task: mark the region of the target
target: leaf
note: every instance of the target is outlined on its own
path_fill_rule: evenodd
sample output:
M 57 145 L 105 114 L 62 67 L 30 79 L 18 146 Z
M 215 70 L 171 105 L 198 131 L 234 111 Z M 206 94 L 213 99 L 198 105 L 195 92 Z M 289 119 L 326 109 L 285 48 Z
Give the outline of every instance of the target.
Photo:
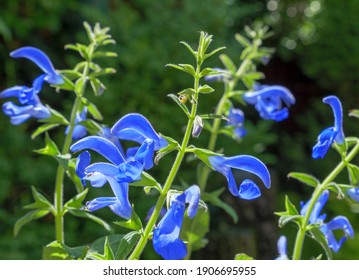
M 62 76 L 62 77 L 64 81 L 62 84 L 51 85 L 56 88 L 56 91 L 63 90 L 70 91 L 74 91 L 75 89 L 75 84 L 68 78 L 64 76 Z
M 237 72 L 237 68 L 232 60 L 225 54 L 221 54 L 219 57 L 222 62 L 227 70 L 233 75 Z
M 310 235 L 324 250 L 328 259 L 329 260 L 331 260 L 333 258 L 331 249 L 329 247 L 328 242 L 324 235 L 320 230 L 318 227 L 316 227 L 309 230 Z
M 196 72 L 193 66 L 189 64 L 179 64 L 179 66 L 183 68 L 183 71 L 189 74 L 194 77 L 196 76 Z
M 44 123 L 49 123 L 61 125 L 69 125 L 69 122 L 62 114 L 48 106 L 47 107 L 51 114 L 49 118 L 41 119 L 38 121 Z
M 187 42 L 181 41 L 180 43 L 184 45 L 191 53 L 196 59 L 197 57 L 197 52 L 193 50 L 193 49 Z
M 116 71 L 114 68 L 106 68 L 102 69 L 98 71 L 92 72 L 90 75 L 90 79 L 96 77 L 109 74 L 113 74 L 117 72 Z
M 247 255 L 243 253 L 240 253 L 235 255 L 235 260 L 254 260 L 254 258 Z
M 16 237 L 20 231 L 22 227 L 31 221 L 34 220 L 41 218 L 48 214 L 51 211 L 44 209 L 38 209 L 29 212 L 17 220 L 14 226 L 14 236 Z
M 228 118 L 222 115 L 214 114 L 204 114 L 199 116 L 203 119 L 223 119 L 221 120 L 229 121 Z
M 86 197 L 87 194 L 89 189 L 87 187 L 86 189 L 69 200 L 64 204 L 65 209 L 70 208 L 75 208 L 79 209 L 83 206 L 83 202 Z
M 188 118 L 190 115 L 190 113 L 186 105 L 180 102 L 179 98 L 177 98 L 179 97 L 173 94 L 168 94 L 167 96 L 174 100 L 179 106 L 187 116 Z
M 57 241 L 54 241 L 44 247 L 43 250 L 42 255 L 42 259 L 47 260 L 81 260 L 85 259 L 88 249 L 89 251 L 89 246 L 70 247 Z
M 58 124 L 51 123 L 48 123 L 44 124 L 40 126 L 32 133 L 31 138 L 33 139 L 35 138 L 39 135 L 49 130 L 58 126 Z
M 294 172 L 292 172 L 288 174 L 288 177 L 293 178 L 303 183 L 313 187 L 317 187 L 320 183 L 316 178 L 308 174 L 304 173 Z
M 120 260 L 125 260 L 126 258 L 131 252 L 134 247 L 141 236 L 141 234 L 137 231 L 134 231 L 130 232 L 123 237 L 121 241 L 116 254 L 115 259 Z
M 199 87 L 198 91 L 200 92 L 198 93 L 207 94 L 211 93 L 215 91 L 213 88 L 208 85 L 205 84 L 205 85 Z
M 350 184 L 354 186 L 358 186 L 359 182 L 359 167 L 353 164 L 348 163 L 347 166 L 347 168 L 349 176 Z
M 124 236 L 123 234 L 114 234 L 110 235 L 104 236 L 94 241 L 90 246 L 87 256 L 88 259 L 100 259 L 104 260 L 107 253 L 108 257 L 110 254 L 114 252 L 118 252 L 118 249 Z
M 102 121 L 103 119 L 103 117 L 101 113 L 98 109 L 95 104 L 91 103 L 88 103 L 87 108 L 88 108 L 88 112 L 90 113 L 93 118 L 99 121 Z
M 50 210 L 53 214 L 55 210 L 53 206 L 48 200 L 45 196 L 38 192 L 35 187 L 32 187 L 32 194 L 35 201 L 34 203 L 27 205 L 23 208 L 28 209 L 33 209 Z
M 55 143 L 50 137 L 48 133 L 46 133 L 45 140 L 45 147 L 41 149 L 35 150 L 34 152 L 45 155 L 52 156 L 56 156 L 60 154 L 59 149 L 58 149 L 56 144 Z
M 204 247 L 209 241 L 203 237 L 208 233 L 209 229 L 209 224 L 210 218 L 209 213 L 206 208 L 202 207 L 198 207 L 197 214 L 191 219 L 186 215 L 185 215 L 181 231 L 182 238 L 190 243 L 193 251 L 198 250 Z
M 296 223 L 299 227 L 302 224 L 303 216 L 299 215 L 292 215 L 294 216 L 288 215 L 283 215 L 279 218 L 278 225 L 280 228 L 284 227 L 287 223 L 292 222 Z M 277 214 L 276 212 L 275 214 Z
M 277 214 L 275 215 L 280 216 L 279 223 L 279 227 L 281 227 L 285 226 L 288 222 L 292 221 L 298 225 L 300 227 L 302 223 L 303 217 L 304 216 L 301 216 L 295 206 L 290 200 L 288 196 L 285 196 L 285 211 L 281 212 L 276 212 L 273 214 Z
M 79 78 L 83 75 L 79 72 L 74 70 L 60 70 L 59 73 L 63 76 L 67 77 L 70 80 L 74 80 Z
M 66 210 L 70 211 L 68 212 L 74 216 L 89 219 L 97 223 L 105 228 L 108 232 L 112 232 L 113 230 L 111 226 L 106 222 L 100 218 L 90 213 L 83 210 L 72 208 L 67 207 L 69 208 Z
M 236 36 L 235 37 L 236 41 L 244 47 L 250 47 L 251 45 L 250 41 L 245 38 L 245 37 L 238 33 L 234 35 Z
M 238 221 L 238 216 L 234 209 L 228 204 L 226 203 L 221 199 L 219 197 L 223 192 L 225 189 L 226 188 L 221 188 L 221 189 L 214 191 L 210 193 L 204 193 L 202 194 L 202 198 L 205 202 L 209 202 L 209 203 L 222 209 L 232 218 L 234 223 L 237 223 Z
M 225 47 L 220 47 L 216 49 L 209 53 L 204 55 L 203 60 L 204 60 L 223 50 L 227 48 Z
M 93 54 L 93 58 L 104 57 L 116 57 L 118 56 L 117 53 L 113 52 L 102 52 L 98 51 Z
M 349 111 L 349 116 L 357 118 L 359 118 L 359 109 L 354 109 Z

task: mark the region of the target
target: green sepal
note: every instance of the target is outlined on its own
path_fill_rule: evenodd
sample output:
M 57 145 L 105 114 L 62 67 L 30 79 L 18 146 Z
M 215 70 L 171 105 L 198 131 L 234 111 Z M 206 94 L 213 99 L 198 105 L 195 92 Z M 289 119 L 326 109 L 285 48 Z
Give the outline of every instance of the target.
M 173 151 L 181 149 L 180 148 L 180 146 L 178 142 L 172 138 L 164 135 L 160 134 L 169 144 L 165 147 L 159 150 L 156 155 L 154 159 L 154 163 L 157 164 L 158 164 L 161 159 L 165 156 Z
M 244 47 L 247 48 L 245 47 L 249 47 L 251 46 L 251 42 L 242 35 L 238 33 L 234 35 L 236 36 L 235 37 L 236 41 Z
M 84 260 L 89 249 L 89 246 L 86 246 L 70 247 L 57 241 L 54 241 L 44 247 L 43 248 L 42 255 L 42 259 L 45 260 Z
M 39 122 L 44 123 L 49 123 L 61 125 L 69 125 L 69 122 L 62 114 L 48 106 L 47 107 L 51 114 L 49 118 L 41 119 L 40 118 Z
M 109 232 L 113 232 L 113 230 L 111 226 L 106 222 L 100 218 L 84 210 L 82 210 L 80 209 L 67 207 L 68 212 L 72 215 L 76 217 L 85 218 L 89 219 L 97 223 L 102 226 L 103 228 Z
M 60 70 L 59 73 L 63 76 L 61 77 L 65 77 L 72 81 L 73 80 L 79 79 L 82 75 L 81 73 L 75 70 Z
M 324 235 L 321 231 L 318 226 L 312 228 L 308 231 L 310 235 L 310 237 L 314 239 L 324 250 L 328 260 L 332 260 L 333 259 L 333 255 L 331 250 L 329 247 L 328 242 Z
M 192 47 L 186 42 L 184 41 L 179 42 L 184 45 L 190 52 L 196 59 L 197 57 L 197 51 L 194 51 Z
M 105 57 L 116 57 L 118 56 L 117 53 L 113 52 L 108 52 L 110 51 L 106 52 L 98 51 L 94 53 L 92 57 L 94 58 Z
M 131 217 L 129 220 L 123 221 L 118 221 L 113 223 L 115 224 L 122 227 L 137 231 L 142 231 L 143 228 L 141 220 L 137 214 L 134 210 L 133 206 L 132 209 Z
M 179 98 L 177 98 L 179 97 L 173 94 L 168 94 L 167 96 L 174 100 L 177 104 L 183 111 L 187 116 L 188 118 L 190 115 L 190 113 L 186 105 L 180 102 Z
M 51 156 L 56 156 L 60 154 L 60 152 L 57 146 L 53 140 L 50 137 L 48 133 L 46 133 L 45 136 L 45 147 L 41 149 L 35 150 L 33 151 L 39 154 Z
M 287 175 L 289 178 L 293 178 L 303 183 L 312 187 L 317 187 L 320 183 L 316 178 L 311 175 L 305 173 L 293 172 L 292 172 Z
M 122 238 L 119 246 L 115 256 L 115 259 L 120 260 L 125 260 L 128 255 L 130 254 L 137 242 L 141 236 L 141 234 L 137 231 L 133 231 L 128 233 Z
M 207 245 L 208 241 L 205 237 L 209 230 L 210 216 L 206 206 L 203 202 L 200 203 L 196 214 L 192 219 L 185 215 L 182 226 L 181 231 L 181 235 L 182 239 L 187 241 L 190 243 L 192 251 L 199 250 Z
M 157 190 L 161 193 L 162 192 L 162 188 L 160 184 L 148 173 L 144 171 L 141 174 L 141 179 L 138 181 L 130 183 L 130 186 L 134 186 L 136 187 L 140 186 L 141 187 L 145 187 L 145 192 L 148 193 L 153 188 Z
M 86 82 L 87 82 L 88 77 L 82 77 L 78 79 L 77 79 L 75 83 L 75 88 L 74 90 L 77 96 L 81 97 L 83 94 L 84 87 Z
M 27 213 L 23 216 L 17 220 L 14 226 L 14 231 L 13 233 L 15 237 L 17 236 L 20 231 L 22 227 L 28 223 L 33 220 L 39 219 L 47 215 L 50 211 L 46 209 L 37 209 Z
M 237 68 L 234 63 L 229 56 L 225 54 L 221 54 L 219 57 L 226 69 L 233 75 L 237 72 Z
M 62 76 L 64 82 L 61 84 L 53 85 L 51 86 L 55 87 L 57 92 L 60 90 L 70 91 L 74 91 L 75 89 L 75 85 L 68 77 L 64 76 Z
M 349 163 L 346 166 L 348 171 L 350 184 L 354 186 L 358 186 L 359 184 L 359 167 L 356 165 Z
M 280 217 L 279 220 L 279 227 L 284 227 L 287 223 L 292 221 L 292 222 L 296 223 L 300 228 L 304 217 L 300 215 L 294 204 L 291 202 L 288 196 L 285 196 L 285 211 L 281 212 L 275 212 L 274 214 Z
M 88 111 L 94 119 L 99 120 L 97 121 L 102 121 L 103 119 L 103 117 L 101 113 L 98 108 L 97 108 L 95 104 L 91 103 L 87 98 L 83 97 L 81 99 L 82 104 L 86 106 L 88 110 Z
M 198 115 L 203 119 L 219 119 L 227 121 L 228 121 L 230 120 L 226 117 L 222 115 L 214 114 L 201 114 L 203 115 Z
M 97 71 L 93 72 L 89 75 L 90 79 L 96 77 L 104 75 L 112 74 L 116 73 L 116 70 L 113 68 L 103 68 L 105 69 L 101 69 Z
M 224 192 L 225 188 L 220 188 L 222 189 L 219 189 L 210 193 L 203 193 L 202 195 L 202 199 L 206 202 L 210 203 L 210 204 L 220 208 L 224 210 L 232 219 L 235 224 L 238 222 L 238 216 L 236 212 L 230 205 L 226 203 L 221 199 L 219 198 L 222 193 Z
M 106 88 L 106 86 L 97 78 L 92 77 L 91 79 L 90 77 L 90 84 L 91 86 L 95 96 L 101 96 L 105 90 Z
M 188 147 L 188 151 L 192 152 L 203 162 L 208 166 L 213 169 L 212 165 L 211 164 L 208 159 L 211 156 L 223 156 L 223 154 L 219 154 L 207 149 L 203 149 L 190 146 Z
M 348 115 L 352 117 L 358 118 L 359 120 L 359 109 L 352 109 L 354 110 L 350 110 Z
M 86 120 L 81 121 L 77 123 L 77 125 L 81 125 L 85 127 L 88 132 L 93 135 L 98 135 L 101 131 L 102 133 L 102 128 L 100 124 L 99 124 L 95 121 L 90 119 L 86 119 Z
M 79 193 L 65 203 L 64 206 L 65 209 L 79 209 L 83 207 L 83 202 L 85 199 L 87 195 L 89 189 L 87 188 L 80 193 Z
M 326 186 L 325 185 L 325 189 L 327 189 L 332 191 L 337 194 L 337 199 L 341 199 L 345 198 L 345 192 L 344 194 L 343 189 L 345 189 L 345 187 L 342 187 L 343 185 L 338 184 L 334 182 L 332 182 Z M 353 188 L 354 187 L 349 185 L 348 184 L 349 188 Z
M 204 68 L 200 73 L 200 78 L 207 76 L 219 74 L 224 74 L 227 72 L 221 71 L 219 71 L 212 68 Z
M 248 255 L 243 253 L 238 253 L 240 254 L 236 254 L 234 260 L 242 260 L 240 261 L 245 260 L 254 260 L 254 258 L 249 256 Z
M 207 94 L 211 93 L 215 91 L 213 88 L 206 84 L 205 85 L 201 85 L 198 89 L 198 92 L 203 94 Z

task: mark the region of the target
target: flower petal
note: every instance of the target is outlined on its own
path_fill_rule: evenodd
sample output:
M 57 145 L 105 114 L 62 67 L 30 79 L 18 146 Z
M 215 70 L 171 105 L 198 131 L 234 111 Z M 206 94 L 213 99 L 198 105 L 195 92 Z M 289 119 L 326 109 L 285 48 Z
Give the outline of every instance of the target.
M 357 202 L 359 202 L 359 188 L 351 188 L 347 190 L 347 195 L 352 199 Z
M 134 141 L 140 144 L 142 144 L 145 139 L 152 139 L 155 143 L 155 150 L 158 150 L 167 146 L 168 144 L 166 140 L 157 134 L 148 120 L 143 116 L 139 114 L 135 113 L 130 113 L 121 118 L 117 123 L 115 123 L 110 132 L 115 135 L 120 139 Z
M 62 84 L 64 81 L 62 77 L 57 73 L 48 57 L 45 53 L 38 49 L 33 47 L 22 47 L 10 53 L 11 57 L 18 58 L 26 58 L 32 61 L 47 74 L 46 75 L 45 81 L 52 84 Z
M 118 165 L 124 162 L 125 160 L 120 152 L 113 143 L 105 138 L 98 136 L 89 136 L 87 137 L 82 139 L 72 145 L 70 149 L 73 152 L 77 152 L 81 150 L 85 150 L 88 149 L 93 150 L 101 155 L 113 163 L 117 165 Z
M 279 256 L 276 260 L 288 260 L 287 251 L 287 241 L 286 237 L 282 235 L 278 240 L 277 245 Z
M 241 183 L 239 191 L 239 197 L 243 199 L 250 200 L 255 199 L 261 196 L 261 192 L 258 186 L 252 181 L 248 179 L 246 179 Z
M 343 123 L 343 114 L 342 105 L 338 97 L 331 95 L 332 96 L 328 96 L 323 99 L 323 102 L 330 105 L 333 111 L 335 121 L 334 126 L 338 133 L 335 138 L 335 141 L 339 144 L 343 144 L 344 142 Z
M 136 153 L 134 157 L 134 160 L 139 162 L 143 165 L 145 170 L 148 170 L 153 167 L 154 147 L 154 141 L 149 139 L 146 139 L 142 144 L 138 150 L 137 149 Z
M 89 152 L 85 151 L 86 152 L 82 152 L 78 157 L 76 161 L 76 172 L 77 176 L 81 179 L 83 185 L 85 185 L 84 178 L 86 176 L 85 169 L 90 165 L 91 157 Z
M 190 187 L 184 192 L 185 196 L 185 202 L 189 204 L 187 212 L 189 218 L 193 218 L 196 215 L 200 198 L 200 189 L 197 185 L 193 185 Z
M 325 156 L 337 135 L 338 131 L 333 127 L 329 127 L 321 132 L 318 137 L 316 145 L 313 147 L 312 152 L 312 156 L 314 159 L 323 158 Z
M 86 203 L 86 208 L 87 210 L 92 212 L 111 205 L 115 203 L 116 203 L 117 199 L 116 197 L 98 197 Z

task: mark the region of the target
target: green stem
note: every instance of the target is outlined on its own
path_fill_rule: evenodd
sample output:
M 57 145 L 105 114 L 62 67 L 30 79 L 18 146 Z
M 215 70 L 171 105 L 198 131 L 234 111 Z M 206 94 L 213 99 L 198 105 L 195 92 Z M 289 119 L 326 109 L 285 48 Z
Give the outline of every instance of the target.
M 167 198 L 167 194 L 170 189 L 183 160 L 188 145 L 192 130 L 194 121 L 197 111 L 198 94 L 199 82 L 200 64 L 197 64 L 196 74 L 194 83 L 194 87 L 195 93 L 194 100 L 192 101 L 191 114 L 189 118 L 184 136 L 179 152 L 178 152 L 173 165 L 167 178 L 157 202 L 154 210 L 145 228 L 141 237 L 129 258 L 129 260 L 134 260 L 139 258 L 154 228 L 156 222 L 160 214 L 162 208 Z
M 55 194 L 54 198 L 55 210 L 55 235 L 58 242 L 64 243 L 65 240 L 64 235 L 64 213 L 65 215 L 63 204 L 63 184 L 65 172 L 66 171 L 63 166 L 59 165 L 57 169 L 56 177 L 55 182 Z M 69 126 L 69 130 L 65 138 L 62 150 L 62 154 L 64 155 L 68 153 L 72 142 L 72 137 L 75 125 L 76 118 L 76 114 L 79 110 L 81 103 L 81 97 L 85 91 L 86 83 L 83 83 L 83 86 L 80 90 L 81 93 L 77 94 L 75 102 L 72 108 Z M 89 73 L 88 62 L 84 68 L 82 76 L 83 78 L 87 77 Z
M 359 141 L 353 148 L 343 161 L 341 161 L 325 179 L 322 183 L 318 185 L 313 193 L 306 212 L 302 225 L 299 229 L 296 238 L 293 254 L 293 260 L 300 260 L 301 256 L 304 240 L 307 229 L 307 227 L 311 213 L 318 199 L 324 190 L 326 186 L 332 182 L 337 176 L 347 165 L 354 157 L 359 151 Z

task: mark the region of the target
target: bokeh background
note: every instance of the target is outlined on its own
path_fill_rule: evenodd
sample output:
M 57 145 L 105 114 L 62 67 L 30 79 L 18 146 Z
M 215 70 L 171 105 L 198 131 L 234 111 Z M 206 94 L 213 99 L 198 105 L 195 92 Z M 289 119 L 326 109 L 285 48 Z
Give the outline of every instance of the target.
M 232 259 L 236 253 L 245 253 L 259 259 L 273 259 L 277 256 L 276 242 L 280 234 L 287 234 L 290 254 L 295 234 L 295 227 L 290 225 L 278 230 L 278 219 L 272 212 L 284 210 L 283 200 L 286 192 L 297 205 L 308 199 L 311 190 L 286 177 L 290 171 L 307 172 L 322 180 L 339 160 L 335 151 L 330 151 L 324 160 L 314 161 L 310 155 L 318 133 L 333 122 L 331 109 L 320 101 L 327 94 L 336 94 L 342 99 L 345 115 L 344 123 L 346 135 L 359 135 L 358 120 L 347 117 L 349 109 L 359 108 L 359 26 L 357 19 L 359 4 L 357 0 L 337 1 L 333 0 L 149 0 L 0 0 L 0 90 L 16 84 L 29 84 L 37 74 L 32 64 L 10 58 L 9 53 L 18 47 L 32 45 L 44 50 L 51 58 L 57 69 L 69 68 L 79 61 L 75 54 L 64 50 L 63 45 L 86 40 L 82 21 L 109 27 L 117 44 L 109 49 L 118 53 L 118 57 L 101 63 L 115 68 L 117 73 L 105 79 L 107 90 L 101 98 L 92 98 L 103 114 L 107 125 L 111 125 L 124 114 L 136 111 L 146 116 L 159 131 L 176 139 L 181 137 L 185 120 L 183 115 L 166 96 L 187 87 L 191 80 L 179 72 L 163 67 L 168 63 L 189 63 L 191 58 L 180 44 L 181 39 L 195 45 L 202 30 L 214 35 L 213 47 L 226 46 L 226 53 L 238 63 L 241 49 L 234 39 L 234 33 L 242 33 L 244 27 L 259 19 L 270 26 L 275 35 L 264 44 L 277 50 L 268 64 L 259 68 L 265 75 L 264 84 L 278 84 L 288 87 L 296 97 L 297 103 L 291 108 L 290 118 L 280 123 L 260 120 L 254 108 L 245 106 L 247 135 L 239 145 L 224 137 L 220 139 L 227 155 L 252 154 L 267 162 L 273 178 L 273 187 L 258 200 L 249 202 L 236 199 L 226 192 L 220 197 L 235 209 L 240 219 L 236 225 L 222 209 L 211 208 L 210 232 L 207 236 L 209 243 L 206 248 L 193 254 L 194 259 Z M 13 224 L 25 213 L 22 207 L 32 201 L 30 189 L 34 186 L 51 199 L 56 163 L 53 159 L 36 156 L 32 151 L 43 146 L 41 136 L 31 142 L 30 135 L 37 124 L 33 120 L 16 127 L 11 126 L 6 116 L 1 115 L 0 123 L 0 259 L 41 259 L 42 247 L 54 239 L 52 216 L 27 224 L 17 237 L 13 237 Z M 66 216 L 66 238 L 68 246 L 78 246 L 107 234 L 103 228 L 95 223 Z M 355 204 L 332 199 L 326 207 L 329 217 L 341 213 L 350 219 L 354 228 L 358 229 L 359 214 Z M 67 93 L 56 93 L 47 87 L 41 94 L 43 99 L 58 110 L 70 110 L 73 97 Z M 359 242 L 357 233 L 355 238 L 346 242 L 340 252 L 333 257 L 340 259 L 359 259 Z M 130 191 L 131 198 L 137 202 L 136 211 L 143 216 L 155 200 L 138 191 Z M 188 162 L 181 171 L 175 184 L 195 182 L 194 163 Z M 161 182 L 165 179 L 172 157 L 168 156 L 152 172 Z M 322 252 L 315 243 L 307 239 L 304 257 L 309 258 Z M 214 94 L 201 105 L 203 110 L 214 107 L 218 96 Z M 96 213 L 108 221 L 117 220 L 107 208 Z M 218 174 L 210 179 L 213 187 L 224 184 L 224 178 Z M 206 131 L 193 144 L 206 146 Z M 149 245 L 144 254 L 144 258 L 157 258 Z M 218 56 L 207 61 L 210 66 L 221 66 Z M 347 180 L 345 172 L 338 180 Z M 66 196 L 71 197 L 71 190 L 65 190 Z M 63 130 L 57 137 L 61 141 Z M 215 85 L 219 93 L 222 87 Z

